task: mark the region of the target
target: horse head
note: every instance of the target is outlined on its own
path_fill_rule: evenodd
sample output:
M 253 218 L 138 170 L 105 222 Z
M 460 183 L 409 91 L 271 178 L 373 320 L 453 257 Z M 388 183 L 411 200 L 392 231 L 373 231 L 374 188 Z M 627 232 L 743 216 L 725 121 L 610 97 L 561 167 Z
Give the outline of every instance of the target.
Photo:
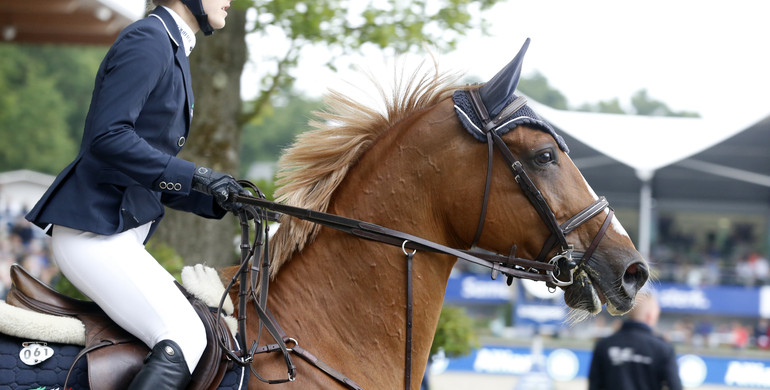
M 564 289 L 567 305 L 594 314 L 605 304 L 615 315 L 631 309 L 635 295 L 648 278 L 647 266 L 604 199 L 596 196 L 568 156 L 568 148 L 550 125 L 536 115 L 515 92 L 526 43 L 520 54 L 493 79 L 481 86 L 458 86 L 449 74 L 415 72 L 392 97 L 385 98 L 385 112 L 367 107 L 340 93 L 327 94 L 327 107 L 311 125 L 315 129 L 301 134 L 279 160 L 277 202 L 302 208 L 301 217 L 285 215 L 269 244 L 273 281 L 269 301 L 277 322 L 284 323 L 287 334 L 309 350 L 325 352 L 323 360 L 367 387 L 399 388 L 405 379 L 405 326 L 413 323 L 414 337 L 412 366 L 417 373 L 425 367 L 450 274 L 458 257 L 484 264 L 507 277 L 529 277 Z M 326 388 L 329 380 L 321 374 L 311 374 L 298 379 L 305 388 Z M 322 226 L 304 220 L 310 216 L 308 209 L 327 215 L 331 224 Z M 269 371 L 282 365 L 281 359 L 260 357 L 259 365 Z M 396 240 L 379 240 L 384 230 L 399 233 Z M 329 226 L 344 224 L 348 229 L 343 232 Z M 258 329 L 250 328 L 250 337 L 258 336 Z M 414 282 L 412 295 L 407 280 Z M 415 387 L 420 376 L 410 379 Z
M 631 309 L 636 294 L 649 277 L 648 265 L 639 253 L 604 198 L 598 198 L 569 157 L 567 145 L 551 126 L 526 105 L 526 99 L 514 94 L 520 74 L 523 57 L 529 43 L 528 38 L 517 56 L 488 82 L 475 89 L 455 91 L 453 98 L 457 115 L 464 128 L 478 141 L 487 142 L 491 154 L 493 145 L 501 152 L 490 162 L 498 174 L 490 177 L 492 181 L 482 209 L 482 216 L 471 243 L 498 253 L 508 253 L 514 244 L 519 256 L 542 261 L 548 261 L 556 266 L 554 280 L 546 282 L 552 287 L 558 286 L 565 290 L 565 301 L 570 307 L 597 314 L 605 303 L 610 314 L 622 314 Z M 499 175 L 500 171 L 510 171 L 510 176 Z

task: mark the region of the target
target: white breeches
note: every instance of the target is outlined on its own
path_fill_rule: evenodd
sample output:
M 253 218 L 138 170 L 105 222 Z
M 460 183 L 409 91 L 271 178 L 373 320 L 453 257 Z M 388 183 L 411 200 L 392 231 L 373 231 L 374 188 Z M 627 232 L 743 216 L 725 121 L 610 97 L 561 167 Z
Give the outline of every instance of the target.
M 165 339 L 173 340 L 180 345 L 191 374 L 201 358 L 207 343 L 204 327 L 198 315 L 174 283 L 174 277 L 159 264 L 145 248 L 143 243 L 149 231 L 150 223 L 115 235 L 105 236 L 54 225 L 52 235 L 52 246 L 53 256 L 61 271 L 72 284 L 101 307 L 112 320 L 151 348 L 158 342 Z

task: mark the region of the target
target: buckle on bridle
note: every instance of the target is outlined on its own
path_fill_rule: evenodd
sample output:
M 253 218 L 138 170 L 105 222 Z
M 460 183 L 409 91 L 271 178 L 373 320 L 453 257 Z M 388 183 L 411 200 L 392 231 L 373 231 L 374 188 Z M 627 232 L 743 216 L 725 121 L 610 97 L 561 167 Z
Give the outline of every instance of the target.
M 550 271 L 546 272 L 551 276 L 552 280 L 549 283 L 555 286 L 564 287 L 573 284 L 574 280 L 573 276 L 577 268 L 577 264 L 572 257 L 573 250 L 573 246 L 569 245 L 566 249 L 562 248 L 562 251 L 550 259 L 547 263 L 555 266 L 553 273 Z M 569 275 L 568 281 L 563 281 L 557 278 L 561 275 L 562 271 L 563 270 L 567 271 Z

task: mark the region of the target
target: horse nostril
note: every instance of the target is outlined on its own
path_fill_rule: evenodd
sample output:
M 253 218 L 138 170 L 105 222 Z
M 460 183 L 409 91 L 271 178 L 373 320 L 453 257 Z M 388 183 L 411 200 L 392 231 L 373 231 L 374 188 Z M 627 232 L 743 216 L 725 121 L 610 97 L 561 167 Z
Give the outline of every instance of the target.
M 623 288 L 629 297 L 633 297 L 636 293 L 642 287 L 649 277 L 649 272 L 646 265 L 641 262 L 635 262 L 628 266 L 623 276 Z

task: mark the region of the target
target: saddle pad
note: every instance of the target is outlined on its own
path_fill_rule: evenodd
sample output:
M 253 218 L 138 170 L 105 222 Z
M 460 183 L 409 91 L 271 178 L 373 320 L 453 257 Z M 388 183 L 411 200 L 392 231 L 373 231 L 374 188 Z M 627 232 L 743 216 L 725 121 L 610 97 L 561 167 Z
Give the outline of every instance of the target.
M 76 345 L 55 343 L 50 342 L 44 343 L 54 351 L 51 357 L 34 366 L 26 365 L 20 358 L 20 353 L 23 348 L 23 344 L 35 340 L 28 340 L 0 334 L 0 390 L 30 390 L 35 389 L 43 390 L 62 389 L 66 379 L 68 371 L 75 357 L 80 352 L 81 347 Z M 85 359 L 81 359 L 73 369 L 67 389 L 88 389 L 88 378 Z
M 43 344 L 52 349 L 51 357 L 35 365 L 26 365 L 19 356 L 24 344 L 33 341 L 6 335 L 0 333 L 0 390 L 65 390 L 63 386 L 69 369 L 76 356 L 81 351 L 81 346 L 48 342 Z M 247 389 L 249 370 L 235 365 L 226 372 L 217 390 L 242 390 Z M 66 390 L 75 390 L 88 389 L 87 359 L 80 359 L 74 367 Z

